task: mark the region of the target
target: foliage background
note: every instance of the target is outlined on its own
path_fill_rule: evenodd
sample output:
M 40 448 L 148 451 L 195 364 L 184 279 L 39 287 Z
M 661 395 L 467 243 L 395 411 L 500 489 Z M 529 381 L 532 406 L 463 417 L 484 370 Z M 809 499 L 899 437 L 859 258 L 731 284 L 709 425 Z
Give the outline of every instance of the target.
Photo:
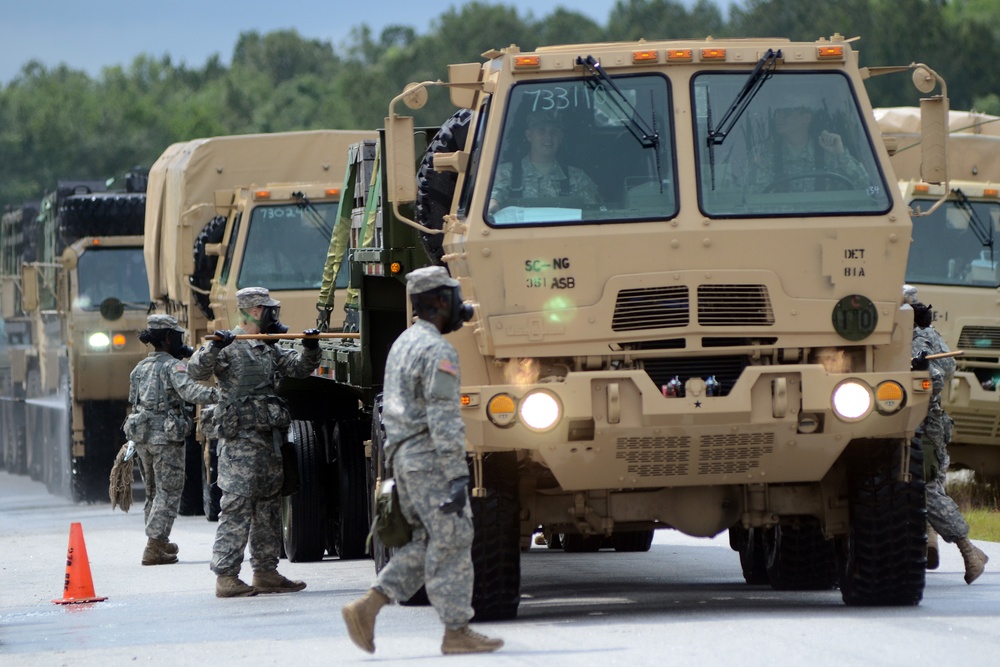
M 746 0 L 730 5 L 725 16 L 715 4 L 702 0 L 689 9 L 675 0 L 618 0 L 607 25 L 600 25 L 582 14 L 564 8 L 537 19 L 523 16 L 510 6 L 471 2 L 438 15 L 425 35 L 405 26 L 389 26 L 376 36 L 365 24 L 355 28 L 345 48 L 335 49 L 329 42 L 302 38 L 296 31 L 246 32 L 239 36 L 228 68 L 215 56 L 200 67 L 177 66 L 167 57 L 137 56 L 131 63 L 105 68 L 97 79 L 64 65 L 49 69 L 37 62 L 26 62 L 18 76 L 0 91 L 0 206 L 38 200 L 61 179 L 115 177 L 135 166 L 149 167 L 170 143 L 205 136 L 327 128 L 371 128 L 382 126 L 388 102 L 409 81 L 445 78 L 447 63 L 479 62 L 484 51 L 517 43 L 524 51 L 546 44 L 618 40 L 758 36 L 777 36 L 806 41 L 835 33 L 856 37 L 862 65 L 901 65 L 915 61 L 928 63 L 946 79 L 953 108 L 1000 114 L 1000 20 L 1000 0 Z M 916 98 L 907 76 L 875 78 L 868 88 L 875 106 L 914 105 Z M 432 103 L 415 115 L 419 124 L 435 125 L 452 113 L 444 96 L 432 96 Z

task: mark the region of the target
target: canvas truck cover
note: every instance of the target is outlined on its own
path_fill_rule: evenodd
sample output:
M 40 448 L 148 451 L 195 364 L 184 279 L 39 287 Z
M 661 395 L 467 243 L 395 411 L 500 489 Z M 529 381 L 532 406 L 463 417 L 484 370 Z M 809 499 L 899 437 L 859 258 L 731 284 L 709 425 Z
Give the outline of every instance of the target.
M 327 181 L 338 182 L 343 178 L 345 157 L 351 144 L 373 136 L 373 132 L 342 130 L 318 130 L 312 131 L 224 136 L 198 139 L 171 144 L 150 168 L 144 235 L 144 254 L 148 275 L 151 299 L 184 300 L 189 289 L 188 279 L 194 268 L 193 246 L 196 236 L 215 214 L 215 191 L 272 184 Z
M 949 126 L 948 171 L 950 179 L 956 180 L 1000 183 L 1000 117 L 968 111 L 949 111 Z M 894 136 L 897 140 L 896 152 L 892 157 L 892 162 L 897 178 L 903 181 L 920 181 L 920 110 L 914 106 L 874 109 L 879 127 L 884 136 Z

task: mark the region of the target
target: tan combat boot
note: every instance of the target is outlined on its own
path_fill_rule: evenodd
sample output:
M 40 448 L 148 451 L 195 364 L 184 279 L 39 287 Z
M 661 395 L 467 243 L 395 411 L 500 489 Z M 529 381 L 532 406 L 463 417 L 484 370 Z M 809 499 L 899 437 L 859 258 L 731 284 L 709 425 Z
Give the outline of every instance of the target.
M 490 638 L 472 630 L 467 625 L 457 630 L 446 629 L 441 647 L 442 654 L 457 654 L 493 652 L 501 648 L 504 644 L 503 640 Z
M 989 559 L 987 555 L 977 547 L 966 537 L 959 539 L 956 543 L 962 554 L 965 564 L 965 580 L 967 584 L 971 584 L 983 573 L 985 566 Z
M 142 555 L 141 565 L 149 565 L 170 564 L 177 563 L 178 559 L 175 553 L 168 552 L 165 547 L 169 542 L 148 538 L 146 546 Z
M 216 596 L 220 598 L 245 597 L 257 595 L 255 589 L 244 582 L 234 575 L 218 575 L 216 585 Z
M 371 588 L 364 596 L 346 604 L 342 609 L 342 613 L 349 635 L 354 644 L 366 652 L 374 653 L 375 649 L 374 640 L 374 631 L 376 618 L 381 608 L 390 603 L 390 598 L 377 589 Z
M 939 566 L 940 562 L 938 544 L 938 535 L 934 529 L 928 523 L 927 530 L 927 542 L 926 569 L 931 570 L 936 570 Z
M 252 585 L 255 592 L 261 594 L 274 593 L 295 592 L 303 590 L 306 586 L 305 582 L 296 580 L 290 580 L 279 574 L 276 570 L 262 572 L 255 572 L 252 581 Z
M 162 543 L 162 550 L 166 553 L 170 554 L 175 555 L 179 552 L 179 546 L 175 543 L 164 540 Z

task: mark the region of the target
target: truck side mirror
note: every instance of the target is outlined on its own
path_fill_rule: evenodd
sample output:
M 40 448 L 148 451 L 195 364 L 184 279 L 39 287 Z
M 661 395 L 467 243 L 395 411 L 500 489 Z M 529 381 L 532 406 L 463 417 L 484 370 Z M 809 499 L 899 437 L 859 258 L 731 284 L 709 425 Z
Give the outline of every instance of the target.
M 416 201 L 416 175 L 414 137 L 414 124 L 412 116 L 399 116 L 394 114 L 386 119 L 386 141 L 390 162 L 387 173 L 390 200 L 398 204 L 408 203 Z
M 934 184 L 947 183 L 947 144 L 948 122 L 948 98 L 943 96 L 936 96 L 929 98 L 920 99 L 921 131 L 921 177 L 923 181 Z
M 21 295 L 22 309 L 26 312 L 33 312 L 39 309 L 39 296 L 38 275 L 37 268 L 27 264 L 23 264 L 21 272 Z

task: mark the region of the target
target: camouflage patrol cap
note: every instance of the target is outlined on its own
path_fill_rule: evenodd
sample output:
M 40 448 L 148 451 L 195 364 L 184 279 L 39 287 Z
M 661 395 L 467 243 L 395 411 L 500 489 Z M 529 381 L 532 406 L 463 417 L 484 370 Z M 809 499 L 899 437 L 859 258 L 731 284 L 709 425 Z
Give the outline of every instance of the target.
M 912 285 L 904 284 L 902 290 L 903 302 L 906 304 L 912 305 L 918 302 L 917 292 L 917 288 Z
M 184 329 L 180 327 L 177 320 L 172 316 L 164 314 L 152 314 L 147 317 L 147 326 L 149 331 L 158 330 L 172 330 L 184 333 Z
M 279 306 L 280 302 L 271 298 L 267 289 L 263 287 L 249 287 L 239 290 L 236 294 L 238 308 L 242 310 L 248 310 L 253 307 L 262 306 L 268 307 Z
M 407 295 L 414 295 L 426 292 L 442 287 L 459 287 L 458 281 L 450 277 L 446 269 L 440 266 L 432 266 L 417 269 L 407 274 Z

